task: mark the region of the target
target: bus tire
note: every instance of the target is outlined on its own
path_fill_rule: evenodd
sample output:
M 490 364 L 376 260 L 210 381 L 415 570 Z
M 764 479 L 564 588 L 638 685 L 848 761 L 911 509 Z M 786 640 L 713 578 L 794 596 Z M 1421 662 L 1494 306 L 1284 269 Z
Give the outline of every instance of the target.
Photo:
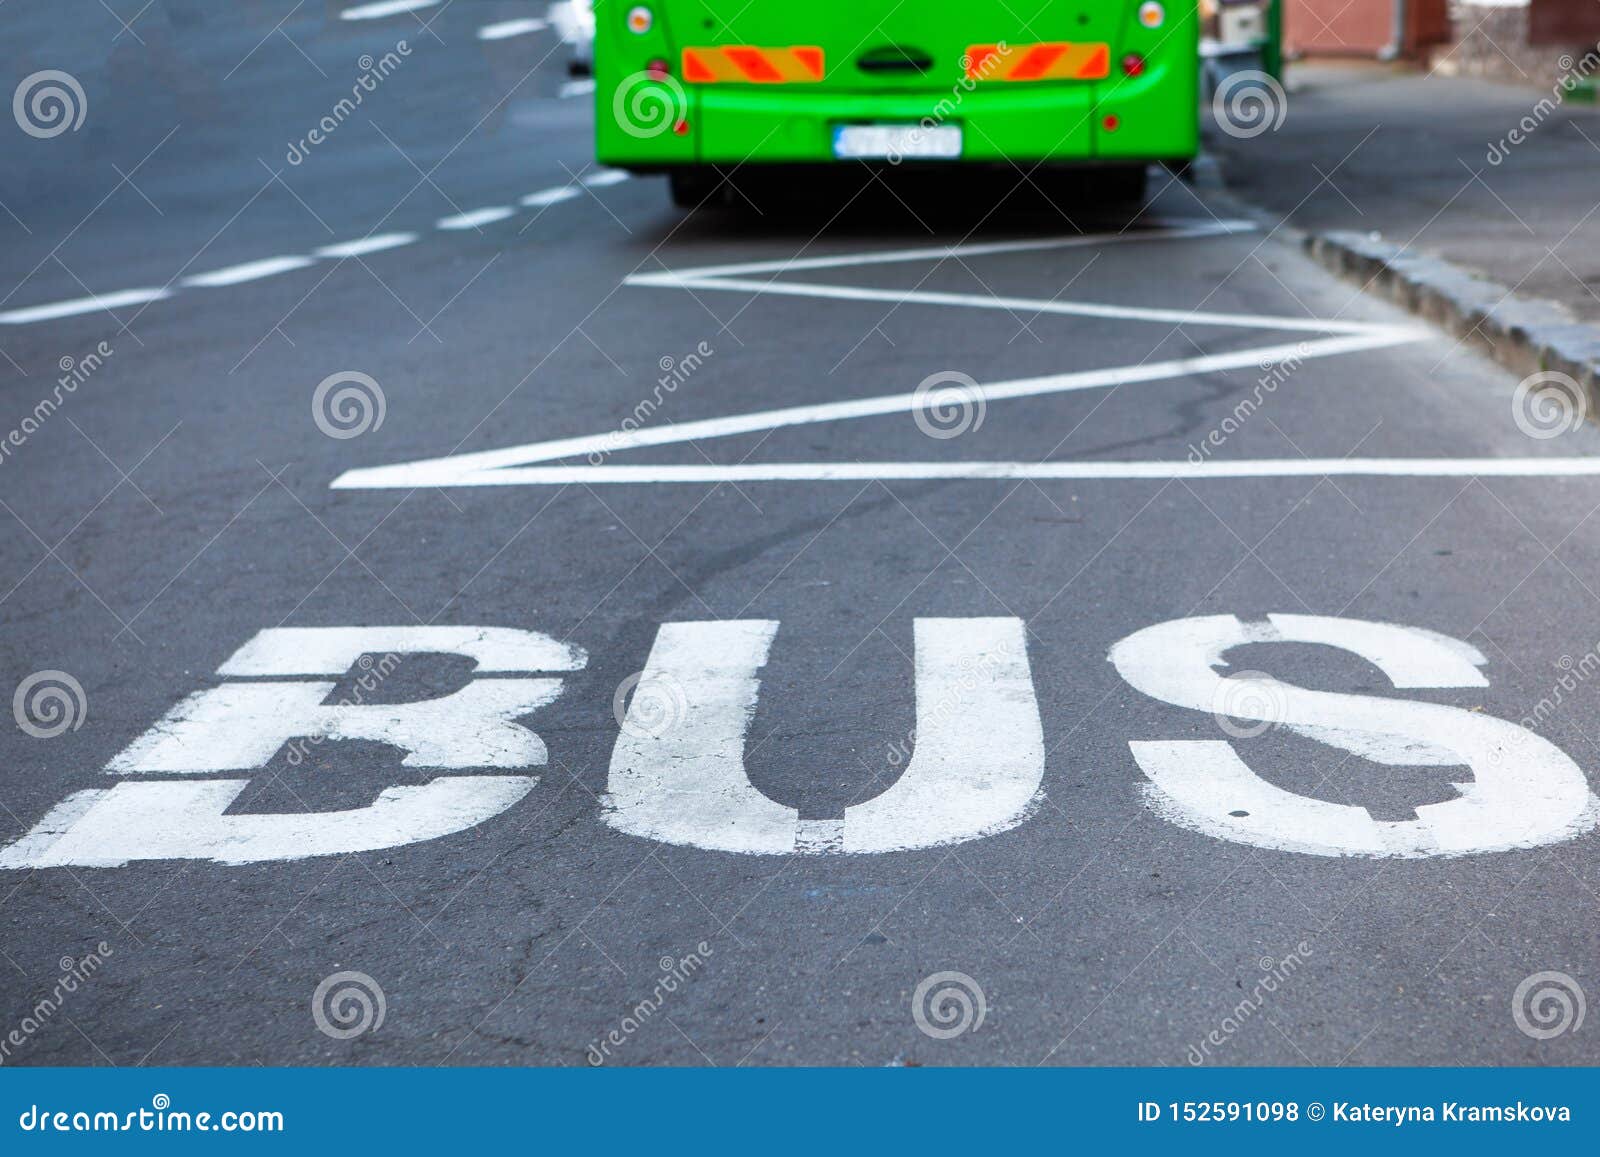
M 721 174 L 711 166 L 693 166 L 672 169 L 669 174 L 669 190 L 673 205 L 681 209 L 689 210 L 720 205 L 726 200 Z

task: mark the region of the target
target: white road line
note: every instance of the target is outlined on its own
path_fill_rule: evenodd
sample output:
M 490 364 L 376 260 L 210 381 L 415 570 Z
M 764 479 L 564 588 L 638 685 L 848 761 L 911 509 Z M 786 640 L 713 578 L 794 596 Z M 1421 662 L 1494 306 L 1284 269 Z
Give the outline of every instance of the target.
M 637 286 L 677 286 L 683 282 L 717 277 L 865 266 L 923 260 L 936 260 L 1136 242 L 1191 239 L 1254 231 L 1255 226 L 1249 221 L 1157 220 L 1148 228 L 1109 233 L 1094 233 L 1065 237 L 1008 242 L 979 243 L 775 260 L 678 269 L 630 276 L 624 283 Z
M 232 285 L 314 265 L 316 257 L 336 259 L 360 256 L 412 244 L 421 238 L 419 233 L 397 231 L 316 248 L 311 257 L 297 255 L 269 258 L 193 275 L 177 283 L 185 287 L 210 288 Z M 167 299 L 174 295 L 170 288 L 143 288 L 111 292 L 103 295 L 47 303 L 0 312 L 0 324 L 18 325 L 52 320 Z M 434 227 L 445 231 L 469 229 L 511 217 L 515 209 L 499 205 L 439 220 Z M 535 192 L 521 199 L 521 205 L 539 207 L 577 198 L 581 194 L 575 186 L 563 186 Z M 583 183 L 597 187 L 628 179 L 629 174 L 616 170 L 601 170 Z
M 543 482 L 544 476 L 505 469 L 594 453 L 609 454 L 646 447 L 761 432 L 792 426 L 914 412 L 926 406 L 926 397 L 913 391 L 881 396 L 813 404 L 629 430 L 616 429 L 597 434 L 346 472 L 332 483 L 333 489 L 406 488 L 420 486 L 513 484 L 517 478 Z M 1428 335 L 1423 331 L 1394 327 L 1362 335 L 1344 336 L 1153 363 L 981 384 L 978 397 L 985 402 L 1101 388 L 1259 366 L 1290 358 L 1305 360 L 1404 344 Z M 827 464 L 800 464 L 802 472 L 830 469 Z M 661 480 L 680 480 L 667 473 Z
M 704 277 L 673 282 L 674 288 L 723 290 L 852 301 L 880 301 L 898 304 L 930 304 L 1037 314 L 1052 314 L 1169 323 L 1177 325 L 1233 326 L 1274 330 L 1294 330 L 1345 333 L 1373 333 L 1373 323 L 1325 320 L 1309 317 L 1281 317 L 1253 314 L 1214 313 L 1194 310 L 1149 308 L 979 294 L 950 293 L 834 285 L 770 280 L 766 281 Z
M 111 292 L 106 294 L 25 307 L 0 313 L 0 324 L 23 324 L 69 317 L 162 300 L 172 296 L 171 291 L 163 288 L 142 288 Z
M 1600 457 L 1549 458 L 1344 458 L 1213 461 L 1196 464 L 1185 461 L 1041 462 L 970 461 L 916 462 L 748 463 L 729 465 L 630 465 L 509 467 L 439 479 L 401 476 L 404 466 L 349 472 L 333 482 L 332 489 L 386 489 L 437 486 L 554 485 L 854 481 L 997 480 L 1199 480 L 1302 477 L 1400 477 L 1425 478 L 1500 477 L 1600 477 Z
M 595 92 L 596 82 L 592 79 L 580 79 L 566 82 L 560 86 L 559 97 L 566 98 L 589 94 Z
M 630 176 L 627 172 L 615 169 L 600 169 L 585 176 L 581 180 L 584 185 L 591 188 L 598 188 L 610 186 L 626 181 Z
M 516 210 L 509 206 L 492 206 L 465 212 L 461 214 L 440 219 L 434 224 L 437 229 L 448 231 L 468 230 L 503 220 L 512 216 Z
M 315 263 L 315 258 L 303 256 L 284 256 L 263 259 L 209 271 L 183 278 L 178 284 L 186 287 L 199 288 L 225 287 L 260 279 L 307 267 Z
M 534 17 L 508 20 L 483 26 L 476 31 L 476 38 L 485 41 L 498 41 L 543 30 L 549 26 L 546 21 Z
M 344 10 L 339 14 L 341 20 L 356 21 L 380 19 L 437 5 L 441 0 L 377 0 L 377 2 L 360 5 Z
M 415 243 L 419 238 L 419 234 L 408 232 L 398 232 L 369 236 L 346 242 L 324 246 L 313 251 L 317 257 L 335 259 L 352 258 L 383 251 Z
M 581 193 L 576 186 L 567 185 L 538 191 L 521 198 L 519 204 L 526 207 L 545 207 L 578 197 Z

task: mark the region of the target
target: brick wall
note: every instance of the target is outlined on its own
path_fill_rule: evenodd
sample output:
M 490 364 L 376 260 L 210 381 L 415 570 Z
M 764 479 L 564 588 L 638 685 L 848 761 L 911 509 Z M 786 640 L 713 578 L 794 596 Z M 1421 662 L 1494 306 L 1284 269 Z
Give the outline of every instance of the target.
M 1435 70 L 1449 74 L 1482 76 L 1500 80 L 1548 86 L 1571 68 L 1571 63 L 1582 58 L 1586 45 L 1532 47 L 1528 43 L 1529 8 L 1526 3 L 1475 4 L 1460 0 L 1451 0 L 1453 41 L 1434 50 L 1432 63 Z

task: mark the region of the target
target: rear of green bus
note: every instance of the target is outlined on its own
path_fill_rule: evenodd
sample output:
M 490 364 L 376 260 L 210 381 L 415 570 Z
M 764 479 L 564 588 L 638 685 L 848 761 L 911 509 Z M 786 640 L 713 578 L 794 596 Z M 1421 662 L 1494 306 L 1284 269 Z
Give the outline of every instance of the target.
M 597 156 L 602 163 L 642 173 L 670 173 L 680 202 L 706 186 L 708 175 L 753 166 L 867 163 L 1066 165 L 1082 167 L 1081 184 L 1092 194 L 1097 182 L 1123 189 L 1151 163 L 1184 166 L 1198 150 L 1198 20 L 1194 0 L 708 0 L 595 0 Z

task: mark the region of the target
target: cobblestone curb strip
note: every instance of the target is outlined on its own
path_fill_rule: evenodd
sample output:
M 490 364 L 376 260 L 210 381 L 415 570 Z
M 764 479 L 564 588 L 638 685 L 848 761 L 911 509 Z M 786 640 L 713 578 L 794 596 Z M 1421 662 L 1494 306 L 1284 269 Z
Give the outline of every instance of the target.
M 1588 413 L 1595 417 L 1600 400 L 1600 328 L 1576 322 L 1554 304 L 1516 298 L 1506 286 L 1473 276 L 1442 259 L 1419 255 L 1371 234 L 1338 231 L 1304 237 L 1305 249 L 1326 268 L 1443 327 L 1457 337 L 1475 344 L 1499 363 L 1522 375 L 1555 370 L 1582 384 L 1590 402 Z

